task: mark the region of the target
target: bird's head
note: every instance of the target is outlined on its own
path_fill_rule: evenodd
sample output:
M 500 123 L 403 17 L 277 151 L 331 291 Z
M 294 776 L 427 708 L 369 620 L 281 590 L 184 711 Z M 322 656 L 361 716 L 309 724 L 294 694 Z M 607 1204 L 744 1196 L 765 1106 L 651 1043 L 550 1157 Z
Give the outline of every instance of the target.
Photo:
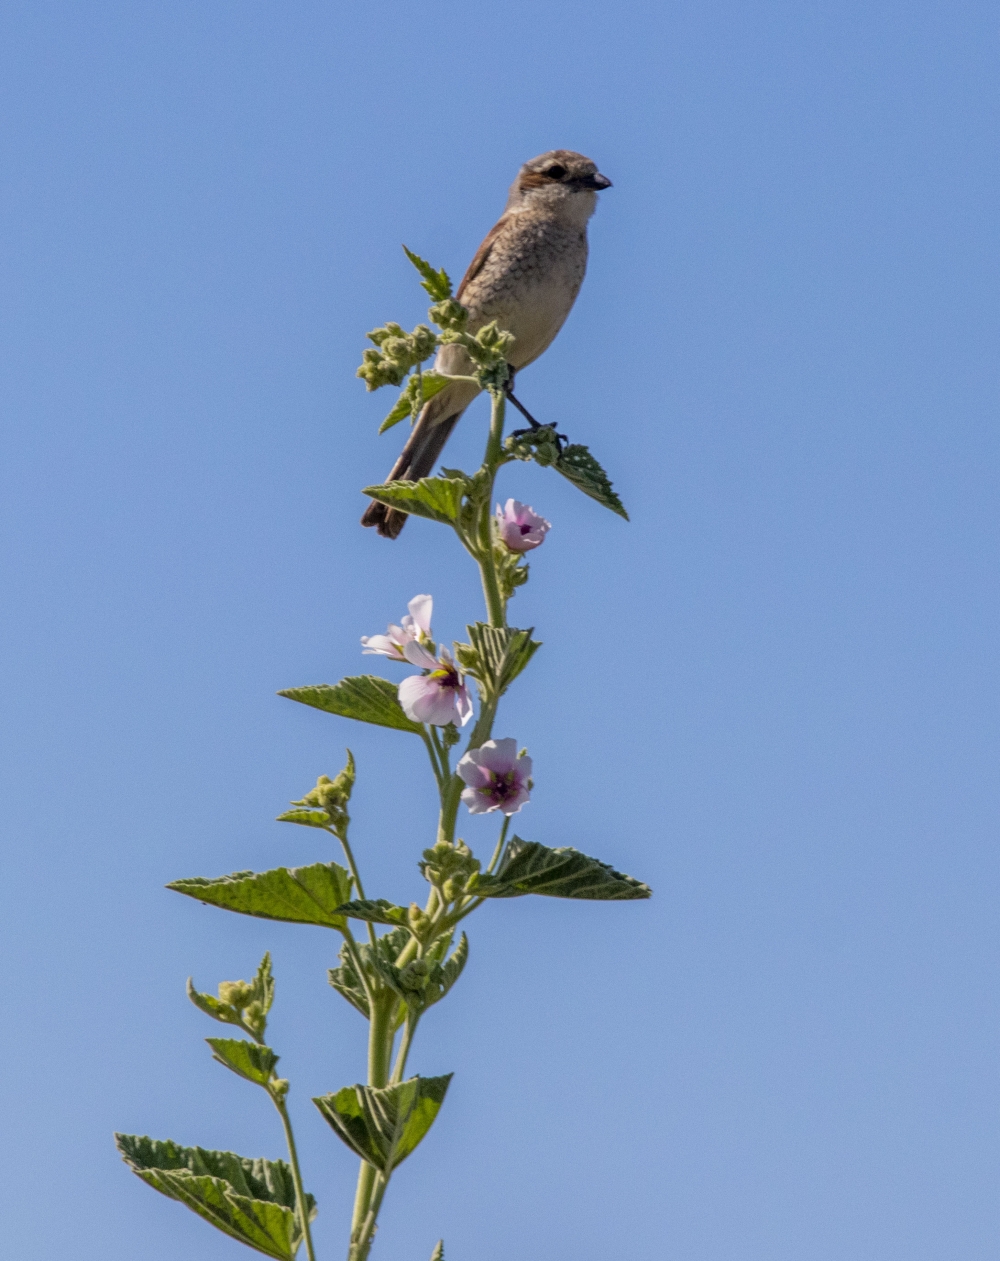
M 596 164 L 584 155 L 568 150 L 553 150 L 532 159 L 522 166 L 510 191 L 507 207 L 508 211 L 545 210 L 562 214 L 585 223 L 596 207 L 596 192 L 611 187 L 611 181 L 598 172 Z

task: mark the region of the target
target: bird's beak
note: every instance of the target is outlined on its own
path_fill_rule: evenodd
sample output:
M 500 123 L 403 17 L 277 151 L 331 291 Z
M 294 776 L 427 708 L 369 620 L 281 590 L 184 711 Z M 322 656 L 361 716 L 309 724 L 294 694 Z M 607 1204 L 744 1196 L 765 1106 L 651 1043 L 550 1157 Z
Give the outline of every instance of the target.
M 579 181 L 582 186 L 589 189 L 598 190 L 603 190 L 611 187 L 612 183 L 607 177 L 599 173 L 595 173 L 585 177 Z

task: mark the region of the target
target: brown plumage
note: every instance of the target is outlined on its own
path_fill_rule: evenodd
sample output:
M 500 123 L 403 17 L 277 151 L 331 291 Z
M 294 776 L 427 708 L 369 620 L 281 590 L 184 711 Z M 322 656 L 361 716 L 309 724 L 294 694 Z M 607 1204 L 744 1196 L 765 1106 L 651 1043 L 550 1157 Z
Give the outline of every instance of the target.
M 473 333 L 492 320 L 516 337 L 509 360 L 517 371 L 534 361 L 550 345 L 571 309 L 583 279 L 587 260 L 586 224 L 596 207 L 596 192 L 611 185 L 590 159 L 569 150 L 553 150 L 524 164 L 512 186 L 504 214 L 481 243 L 455 295 L 470 312 L 469 329 Z M 460 416 L 480 391 L 476 385 L 455 381 L 425 404 L 401 454 L 386 480 L 417 480 L 430 474 Z M 382 536 L 395 539 L 404 527 L 407 514 L 372 501 L 362 517 L 362 525 L 375 527 Z M 437 371 L 454 375 L 470 375 L 474 367 L 461 347 L 447 346 L 440 348 L 434 364 Z

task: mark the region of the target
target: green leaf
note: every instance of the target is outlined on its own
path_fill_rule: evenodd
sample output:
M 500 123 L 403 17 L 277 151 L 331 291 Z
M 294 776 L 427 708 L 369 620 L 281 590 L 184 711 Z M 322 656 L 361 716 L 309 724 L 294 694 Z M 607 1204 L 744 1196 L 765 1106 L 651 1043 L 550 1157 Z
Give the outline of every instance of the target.
M 276 821 L 288 822 L 325 829 L 330 826 L 330 818 L 326 811 L 318 810 L 305 810 L 300 809 L 285 812 L 277 817 Z
M 407 924 L 407 910 L 384 899 L 376 900 L 357 900 L 346 903 L 337 908 L 337 913 L 347 917 L 372 923 L 398 926 Z
M 468 891 L 478 897 L 514 897 L 531 894 L 590 900 L 629 900 L 650 898 L 652 891 L 647 885 L 569 847 L 551 849 L 535 842 L 527 842 L 516 836 L 508 844 L 495 875 L 480 875 Z
M 444 1254 L 443 1239 L 438 1241 L 432 1254 L 430 1261 L 444 1261 Z
M 416 482 L 404 480 L 390 482 L 386 484 L 366 487 L 363 494 L 407 513 L 449 525 L 454 525 L 457 520 L 465 485 L 464 480 L 443 478 L 423 478 Z
M 189 977 L 187 983 L 187 994 L 190 1000 L 204 1013 L 221 1022 L 236 1025 L 242 1027 L 241 1015 L 230 1004 L 222 1002 L 210 994 L 198 992 L 194 987 L 193 978 Z
M 430 296 L 434 302 L 439 302 L 451 297 L 452 289 L 450 280 L 445 270 L 435 271 L 429 263 L 410 251 L 407 247 L 403 245 L 404 252 L 422 277 L 421 285 Z
M 247 1040 L 207 1038 L 206 1041 L 213 1051 L 213 1058 L 240 1076 L 256 1084 L 266 1087 L 270 1080 L 275 1066 L 280 1057 L 269 1048 Z
M 292 1261 L 301 1241 L 291 1169 L 283 1161 L 251 1160 L 232 1153 L 182 1147 L 168 1140 L 162 1142 L 139 1136 L 116 1134 L 116 1143 L 125 1163 L 143 1180 L 168 1197 L 180 1201 L 224 1233 L 279 1261 Z M 307 1194 L 307 1209 L 310 1221 L 316 1216 L 315 1199 Z
M 342 931 L 347 921 L 336 909 L 350 898 L 352 883 L 350 874 L 336 863 L 318 863 L 307 867 L 273 869 L 264 873 L 240 872 L 214 879 L 190 878 L 172 882 L 167 888 L 230 911 L 273 920 L 322 926 Z
M 628 515 L 603 468 L 591 454 L 587 445 L 573 444 L 566 447 L 552 466 L 583 492 L 628 521 Z
M 525 668 L 536 651 L 542 646 L 540 642 L 530 639 L 534 629 L 497 628 L 478 622 L 467 628 L 471 643 L 467 645 L 455 644 L 456 658 L 464 670 L 480 681 L 492 699 L 498 699 L 511 683 Z
M 423 735 L 423 726 L 407 718 L 398 701 L 398 685 L 382 677 L 367 675 L 346 678 L 333 686 L 325 684 L 282 690 L 279 695 L 330 713 L 390 728 Z
M 449 376 L 440 374 L 430 369 L 419 374 L 413 373 L 392 409 L 381 424 L 378 433 L 382 434 L 399 422 L 413 415 L 425 403 L 436 395 L 449 384 Z
M 367 1019 L 370 1017 L 368 998 L 360 978 L 348 953 L 346 943 L 338 953 L 342 961 L 340 967 L 328 969 L 328 983 Z
M 468 940 L 466 935 L 463 931 L 457 945 L 451 955 L 442 966 L 441 990 L 437 1001 L 448 993 L 463 971 L 468 957 Z
M 442 1105 L 452 1074 L 435 1078 L 414 1077 L 397 1085 L 375 1088 L 359 1084 L 313 1100 L 321 1113 L 341 1139 L 358 1155 L 383 1173 L 389 1173 L 413 1151 L 430 1128 Z

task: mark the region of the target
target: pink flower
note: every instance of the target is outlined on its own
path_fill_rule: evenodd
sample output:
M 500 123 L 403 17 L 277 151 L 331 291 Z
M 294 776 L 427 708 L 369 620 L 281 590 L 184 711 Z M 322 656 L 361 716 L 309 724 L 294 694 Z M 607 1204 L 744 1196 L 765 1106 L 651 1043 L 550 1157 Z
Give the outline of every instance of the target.
M 471 813 L 489 812 L 498 809 L 508 816 L 518 811 L 529 800 L 532 759 L 524 754 L 518 755 L 516 742 L 512 737 L 496 741 L 492 740 L 465 754 L 457 764 L 456 771 L 468 786 L 462 793 L 462 799 L 467 805 Z
M 417 595 L 408 603 L 409 615 L 403 617 L 401 626 L 390 624 L 387 629 L 387 634 L 361 638 L 363 653 L 382 655 L 397 661 L 407 661 L 403 651 L 409 642 L 425 643 L 431 640 L 431 620 L 433 601 L 431 595 Z
M 533 509 L 513 499 L 509 499 L 503 509 L 497 504 L 496 521 L 499 537 L 510 550 L 516 552 L 526 552 L 535 548 L 544 542 L 545 536 L 551 527 L 549 522 L 535 513 Z
M 453 723 L 464 726 L 472 715 L 472 702 L 463 677 L 445 648 L 441 648 L 437 659 L 417 642 L 412 640 L 404 645 L 405 660 L 424 669 L 426 673 L 408 677 L 399 685 L 398 698 L 405 713 L 412 721 L 444 726 Z

